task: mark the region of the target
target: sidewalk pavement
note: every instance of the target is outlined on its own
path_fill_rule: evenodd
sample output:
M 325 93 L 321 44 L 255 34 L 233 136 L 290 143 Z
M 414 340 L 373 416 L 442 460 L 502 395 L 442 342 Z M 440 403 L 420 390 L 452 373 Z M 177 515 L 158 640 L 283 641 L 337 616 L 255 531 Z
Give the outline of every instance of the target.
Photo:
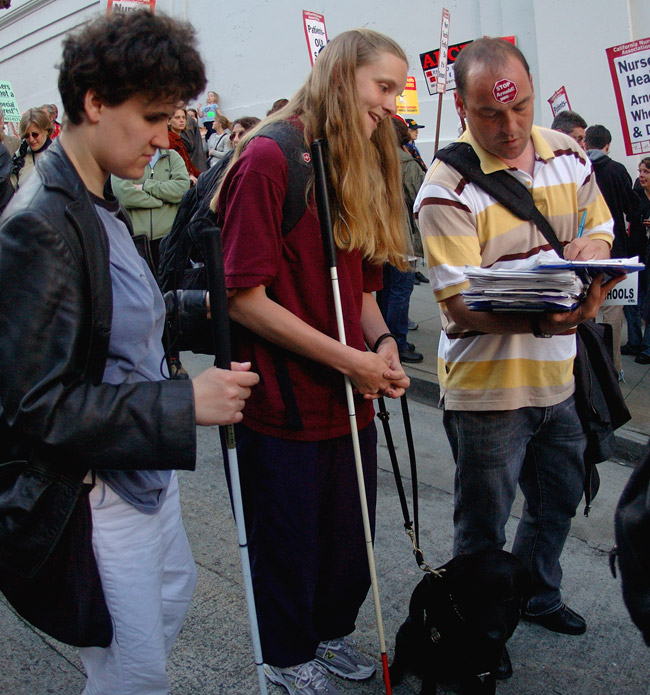
M 587 634 L 576 637 L 555 634 L 529 623 L 521 623 L 508 645 L 514 666 L 514 677 L 497 685 L 497 695 L 650 695 L 650 671 L 648 651 L 622 604 L 620 582 L 609 574 L 608 553 L 613 544 L 613 511 L 631 470 L 628 462 L 610 461 L 599 465 L 601 488 L 588 519 L 579 509 L 563 554 L 564 596 L 569 604 L 587 618 Z M 252 695 L 259 692 L 249 636 L 236 534 L 232 517 L 216 428 L 199 428 L 197 471 L 179 473 L 185 524 L 199 572 L 198 586 L 184 628 L 168 661 L 172 695 Z M 428 285 L 417 286 L 412 305 L 412 318 L 421 324 L 418 331 L 411 333 L 419 350 L 427 354 L 424 364 L 408 369 L 416 380 L 409 404 L 419 472 L 421 547 L 430 566 L 438 566 L 451 558 L 454 466 L 435 399 L 435 348 L 440 322 Z M 80 695 L 84 686 L 83 670 L 75 650 L 42 635 L 18 618 L 0 597 L 0 695 Z M 375 552 L 389 661 L 393 653 L 395 633 L 408 613 L 409 597 L 423 575 L 414 562 L 403 524 L 384 439 L 380 432 L 377 525 Z M 635 412 L 630 431 L 642 442 L 648 433 L 648 419 L 641 406 L 648 387 L 643 383 L 648 370 L 625 362 L 630 402 Z M 379 650 L 372 600 L 369 596 L 359 615 L 355 637 L 359 648 L 379 662 Z M 408 458 L 398 402 L 389 401 L 393 434 L 408 492 Z M 362 684 L 335 680 L 344 695 L 381 695 L 385 691 L 379 674 Z M 415 695 L 420 692 L 420 680 L 410 677 L 393 689 L 394 695 Z M 183 354 L 182 360 L 192 375 L 211 363 L 208 358 Z M 518 498 L 506 532 L 511 540 L 522 508 Z M 269 684 L 269 695 L 283 695 L 284 690 Z

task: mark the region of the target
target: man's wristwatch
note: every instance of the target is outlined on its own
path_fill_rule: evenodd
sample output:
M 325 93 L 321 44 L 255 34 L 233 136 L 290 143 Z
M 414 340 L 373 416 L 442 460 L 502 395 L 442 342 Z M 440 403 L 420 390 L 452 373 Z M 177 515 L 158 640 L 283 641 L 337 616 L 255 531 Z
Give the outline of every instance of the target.
M 549 338 L 553 337 L 552 334 L 542 332 L 540 325 L 540 321 L 539 316 L 533 316 L 530 320 L 531 327 L 534 337 L 539 338 Z

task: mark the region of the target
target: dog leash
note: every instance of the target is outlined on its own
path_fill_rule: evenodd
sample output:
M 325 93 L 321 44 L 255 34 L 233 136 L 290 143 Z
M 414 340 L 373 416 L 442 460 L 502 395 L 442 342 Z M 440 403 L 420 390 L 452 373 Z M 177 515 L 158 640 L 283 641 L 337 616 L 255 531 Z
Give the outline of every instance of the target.
M 410 517 L 400 470 L 389 422 L 390 414 L 387 410 L 383 396 L 378 398 L 379 409 L 378 416 L 382 423 L 401 507 L 404 520 L 404 528 L 411 541 L 416 562 L 421 570 L 440 577 L 440 572 L 432 568 L 425 562 L 422 551 L 419 546 L 419 524 L 417 466 L 407 400 L 404 394 L 400 399 L 407 443 L 411 473 L 414 516 L 414 522 Z
M 414 514 L 413 520 L 411 520 L 392 434 L 389 422 L 390 416 L 383 397 L 378 397 L 378 405 L 379 409 L 378 416 L 382 424 L 404 521 L 404 528 L 411 541 L 416 561 L 421 570 L 439 576 L 439 572 L 431 568 L 424 560 L 423 554 L 419 546 L 419 521 L 417 464 L 416 459 L 409 411 L 406 396 L 402 395 L 400 400 L 409 457 L 412 485 L 412 494 Z M 386 333 L 379 337 L 372 348 L 374 353 L 384 339 L 390 337 L 396 339 L 392 334 Z

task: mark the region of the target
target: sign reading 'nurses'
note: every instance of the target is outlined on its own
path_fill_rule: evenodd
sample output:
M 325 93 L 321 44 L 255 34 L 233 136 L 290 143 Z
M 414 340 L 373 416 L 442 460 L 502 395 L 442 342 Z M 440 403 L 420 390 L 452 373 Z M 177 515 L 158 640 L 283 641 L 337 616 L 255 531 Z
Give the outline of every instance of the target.
M 606 49 L 623 132 L 627 155 L 650 153 L 650 37 Z
M 155 6 L 156 0 L 107 0 L 107 16 L 109 16 L 113 13 L 126 13 L 143 9 L 147 9 L 153 13 L 155 10 Z

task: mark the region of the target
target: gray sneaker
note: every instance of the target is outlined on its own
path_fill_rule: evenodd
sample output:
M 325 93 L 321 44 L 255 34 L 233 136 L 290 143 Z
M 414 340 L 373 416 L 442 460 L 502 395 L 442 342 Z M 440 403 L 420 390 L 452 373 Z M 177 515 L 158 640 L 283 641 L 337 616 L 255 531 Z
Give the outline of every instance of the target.
M 373 662 L 355 649 L 353 641 L 348 638 L 339 638 L 320 643 L 316 653 L 316 661 L 323 665 L 331 672 L 340 677 L 351 680 L 364 680 L 370 678 L 375 672 L 376 668 Z
M 265 664 L 263 668 L 266 676 L 272 683 L 282 686 L 292 695 L 342 695 L 340 691 L 327 679 L 324 669 L 315 659 L 309 662 L 286 668 L 281 668 Z

